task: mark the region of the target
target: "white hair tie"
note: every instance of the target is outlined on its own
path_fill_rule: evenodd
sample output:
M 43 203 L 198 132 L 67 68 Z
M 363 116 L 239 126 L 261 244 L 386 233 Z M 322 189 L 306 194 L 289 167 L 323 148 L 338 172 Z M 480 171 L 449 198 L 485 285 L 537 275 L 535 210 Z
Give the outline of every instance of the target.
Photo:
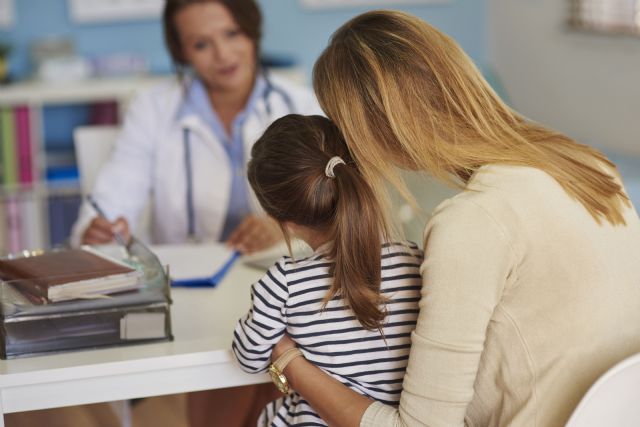
M 338 164 L 346 164 L 342 158 L 338 156 L 333 156 L 327 163 L 325 169 L 325 175 L 330 178 L 335 178 L 334 169 Z

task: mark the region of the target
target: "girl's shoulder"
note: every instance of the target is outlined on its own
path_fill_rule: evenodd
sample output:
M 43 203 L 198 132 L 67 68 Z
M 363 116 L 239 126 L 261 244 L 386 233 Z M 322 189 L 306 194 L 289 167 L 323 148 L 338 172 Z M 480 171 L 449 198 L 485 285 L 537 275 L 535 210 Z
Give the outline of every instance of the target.
M 283 256 L 276 262 L 270 270 L 271 275 L 277 275 L 281 277 L 283 281 L 294 281 L 309 276 L 321 276 L 327 274 L 330 268 L 333 263 L 324 252 L 320 251 L 303 258 L 293 258 L 289 256 Z M 383 242 L 381 249 L 381 260 L 383 267 L 388 267 L 395 265 L 409 265 L 418 266 L 422 263 L 424 256 L 422 249 L 415 242 L 405 241 L 395 241 L 391 242 Z
M 313 254 L 300 258 L 293 258 L 289 256 L 283 256 L 276 264 L 287 274 L 293 274 L 318 268 L 328 267 L 331 263 L 324 252 L 314 252 Z
M 399 261 L 421 263 L 424 257 L 424 253 L 416 243 L 409 241 L 395 241 L 391 242 L 383 242 L 381 257 L 383 265 Z

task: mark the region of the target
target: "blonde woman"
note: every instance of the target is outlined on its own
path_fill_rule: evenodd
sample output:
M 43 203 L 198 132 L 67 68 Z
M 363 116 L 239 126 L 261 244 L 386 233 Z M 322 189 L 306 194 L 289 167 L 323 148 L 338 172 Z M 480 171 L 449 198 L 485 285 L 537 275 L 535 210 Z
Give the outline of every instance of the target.
M 272 356 L 290 384 L 332 426 L 562 426 L 590 385 L 611 366 L 640 349 L 640 219 L 629 201 L 614 165 L 597 151 L 523 118 L 505 105 L 491 89 L 459 46 L 451 39 L 419 19 L 399 12 L 375 11 L 355 17 L 336 32 L 314 68 L 314 86 L 324 111 L 339 126 L 358 166 L 375 189 L 390 181 L 408 196 L 396 168 L 423 171 L 443 181 L 460 185 L 464 191 L 437 207 L 425 229 L 425 261 L 422 266 L 423 285 L 420 312 L 398 407 L 386 406 L 351 391 L 299 356 L 282 367 L 277 357 L 294 344 L 286 339 L 279 343 Z

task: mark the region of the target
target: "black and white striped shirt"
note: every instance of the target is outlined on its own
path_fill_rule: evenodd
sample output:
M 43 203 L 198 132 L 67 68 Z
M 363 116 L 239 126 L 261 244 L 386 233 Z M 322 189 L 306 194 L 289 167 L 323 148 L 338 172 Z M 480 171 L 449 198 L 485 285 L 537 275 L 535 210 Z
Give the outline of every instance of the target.
M 383 329 L 384 339 L 379 332 L 364 329 L 342 299 L 335 297 L 322 309 L 322 302 L 333 280 L 329 272 L 331 263 L 320 250 L 308 258 L 295 261 L 288 257 L 281 258 L 252 288 L 252 307 L 246 316 L 239 321 L 234 333 L 233 350 L 242 369 L 251 373 L 263 372 L 268 368 L 272 349 L 285 332 L 296 342 L 306 359 L 357 392 L 384 403 L 397 406 L 410 348 L 410 337 L 417 319 L 421 285 L 420 266 L 424 254 L 415 244 L 404 242 L 383 245 L 381 293 L 388 298 L 387 307 L 388 312 Z M 318 426 L 326 425 L 304 399 L 295 392 L 269 405 L 261 417 L 262 425 L 279 426 L 299 425 Z

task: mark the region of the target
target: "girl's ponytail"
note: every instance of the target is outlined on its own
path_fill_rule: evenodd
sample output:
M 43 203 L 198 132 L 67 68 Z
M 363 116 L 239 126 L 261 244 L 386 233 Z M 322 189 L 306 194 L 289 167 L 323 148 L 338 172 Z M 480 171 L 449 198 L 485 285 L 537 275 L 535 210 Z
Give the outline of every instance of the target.
M 371 188 L 353 164 L 336 164 L 333 169 L 334 178 L 326 178 L 333 179 L 337 196 L 332 234 L 334 243 L 331 248 L 330 255 L 334 260 L 333 283 L 325 299 L 326 304 L 333 296 L 338 295 L 346 300 L 360 323 L 367 329 L 380 329 L 386 313 L 383 309 L 384 300 L 380 294 L 381 270 L 381 239 L 383 235 L 383 226 L 377 200 Z
M 387 234 L 383 216 L 374 192 L 356 166 L 339 130 L 329 119 L 319 116 L 305 116 L 290 114 L 275 121 L 254 145 L 248 169 L 248 179 L 261 205 L 270 216 L 280 223 L 286 236 L 286 223 L 292 223 L 316 231 L 333 242 L 328 251 L 329 258 L 334 261 L 332 269 L 334 280 L 325 298 L 325 304 L 335 296 L 345 299 L 359 321 L 366 329 L 380 329 L 385 316 L 384 299 L 380 294 L 381 270 L 381 241 Z

